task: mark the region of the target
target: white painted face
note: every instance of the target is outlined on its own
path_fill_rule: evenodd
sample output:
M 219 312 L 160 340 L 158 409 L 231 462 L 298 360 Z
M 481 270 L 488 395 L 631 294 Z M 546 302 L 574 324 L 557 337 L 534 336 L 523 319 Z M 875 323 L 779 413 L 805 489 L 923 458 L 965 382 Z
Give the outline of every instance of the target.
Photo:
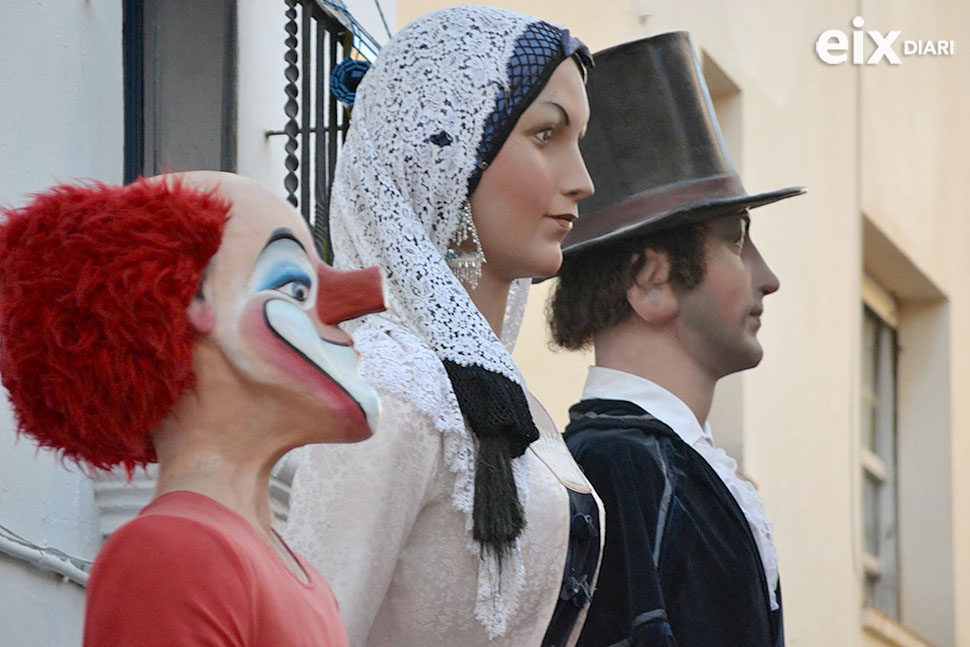
M 357 271 L 338 271 L 325 264 L 317 254 L 309 231 L 298 212 L 259 183 L 218 173 L 218 190 L 233 203 L 221 245 L 210 266 L 203 284 L 203 297 L 213 310 L 212 339 L 241 383 L 244 397 L 259 397 L 266 411 L 266 425 L 283 433 L 295 434 L 305 442 L 354 442 L 368 438 L 377 426 L 380 408 L 378 394 L 357 374 L 358 355 L 349 336 L 336 325 L 362 315 L 385 309 L 379 269 L 375 267 Z M 227 407 L 239 395 L 226 393 Z
M 345 335 L 333 326 L 327 326 L 318 320 L 328 315 L 328 302 L 338 306 L 344 299 L 342 294 L 321 294 L 320 273 L 339 274 L 318 260 L 316 270 L 310 255 L 291 231 L 280 229 L 273 233 L 254 266 L 246 290 L 246 296 L 257 304 L 262 304 L 262 320 L 247 328 L 258 337 L 263 336 L 262 325 L 275 338 L 266 346 L 279 348 L 277 342 L 284 343 L 283 353 L 277 357 L 267 357 L 280 369 L 302 375 L 302 366 L 309 365 L 327 377 L 361 408 L 370 427 L 375 429 L 381 409 L 376 391 L 360 379 L 357 371 L 358 355 Z M 330 396 L 341 394 L 323 384 L 323 390 Z M 374 294 L 376 304 L 382 298 L 379 292 Z
M 577 217 L 579 201 L 593 194 L 594 188 L 578 147 L 589 119 L 589 107 L 582 76 L 575 60 L 567 58 L 557 68 L 536 98 L 522 114 L 496 156 L 483 173 L 479 185 L 470 197 L 473 217 L 487 262 L 482 267 L 483 274 L 504 282 L 524 277 L 547 277 L 556 273 L 562 262 L 561 245 Z

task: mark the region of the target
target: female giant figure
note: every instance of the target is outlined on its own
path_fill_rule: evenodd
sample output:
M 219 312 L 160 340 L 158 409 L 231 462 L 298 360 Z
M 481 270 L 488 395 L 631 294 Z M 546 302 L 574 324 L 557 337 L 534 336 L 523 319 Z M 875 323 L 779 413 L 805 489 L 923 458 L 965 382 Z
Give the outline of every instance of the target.
M 577 216 L 577 202 L 594 191 L 578 148 L 589 114 L 583 79 L 591 61 L 587 48 L 563 30 L 531 17 L 484 7 L 461 7 L 432 13 L 410 24 L 388 43 L 358 89 L 352 121 L 337 169 L 330 208 L 336 267 L 383 266 L 389 291 L 389 310 L 353 329 L 363 376 L 377 387 L 385 407 L 381 427 L 365 448 L 310 449 L 295 477 L 288 537 L 333 583 L 353 645 L 570 646 L 579 634 L 598 564 L 603 516 L 591 487 L 571 458 L 549 416 L 529 395 L 511 353 L 531 278 L 554 275 L 561 262 L 560 244 Z

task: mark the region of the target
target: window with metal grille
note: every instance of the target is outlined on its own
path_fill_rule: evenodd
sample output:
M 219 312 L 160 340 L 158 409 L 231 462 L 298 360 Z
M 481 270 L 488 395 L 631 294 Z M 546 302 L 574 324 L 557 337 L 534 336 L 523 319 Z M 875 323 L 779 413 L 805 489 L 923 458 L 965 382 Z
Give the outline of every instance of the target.
M 338 153 L 349 124 L 350 110 L 337 99 L 331 87 L 331 71 L 345 58 L 368 59 L 376 53 L 376 44 L 366 52 L 360 52 L 361 43 L 375 42 L 343 7 L 328 0 L 286 0 L 285 108 L 286 123 L 282 130 L 268 132 L 268 136 L 285 136 L 286 170 L 284 185 L 289 202 L 299 209 L 312 230 L 315 242 L 324 260 L 333 261 L 329 240 L 329 216 L 330 191 Z

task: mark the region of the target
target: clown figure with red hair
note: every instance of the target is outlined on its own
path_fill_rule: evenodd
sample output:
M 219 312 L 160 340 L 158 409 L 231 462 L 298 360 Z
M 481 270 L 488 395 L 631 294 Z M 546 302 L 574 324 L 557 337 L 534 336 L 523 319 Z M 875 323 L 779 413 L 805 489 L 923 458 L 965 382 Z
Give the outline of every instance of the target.
M 347 640 L 331 590 L 321 576 L 274 532 L 267 488 L 272 467 L 288 450 L 310 443 L 359 441 L 370 437 L 380 411 L 377 395 L 357 374 L 357 352 L 337 323 L 385 308 L 378 269 L 339 273 L 320 261 L 306 225 L 296 211 L 257 182 L 227 173 L 193 172 L 140 180 L 123 188 L 96 184 L 55 187 L 20 209 L 5 210 L 0 221 L 0 374 L 10 395 L 20 433 L 88 470 L 137 469 L 158 461 L 159 478 L 153 501 L 133 520 L 111 535 L 97 558 L 89 581 L 84 643 L 89 646 L 346 646 Z

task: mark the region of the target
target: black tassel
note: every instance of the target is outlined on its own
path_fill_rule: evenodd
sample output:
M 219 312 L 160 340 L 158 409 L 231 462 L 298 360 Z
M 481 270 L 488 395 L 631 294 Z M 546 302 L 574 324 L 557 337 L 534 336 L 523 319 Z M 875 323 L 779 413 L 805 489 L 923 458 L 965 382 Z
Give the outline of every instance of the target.
M 539 434 L 532 419 L 522 387 L 504 376 L 477 366 L 463 366 L 449 360 L 443 360 L 462 412 L 472 432 L 478 441 L 473 516 L 473 537 L 482 547 L 483 552 L 491 551 L 501 560 L 524 530 L 526 521 L 513 476 L 511 460 L 522 455 L 530 443 L 538 439 Z
M 525 527 L 524 511 L 519 500 L 507 445 L 502 437 L 479 438 L 476 466 L 473 518 L 473 538 L 485 549 L 492 550 L 501 561 Z

